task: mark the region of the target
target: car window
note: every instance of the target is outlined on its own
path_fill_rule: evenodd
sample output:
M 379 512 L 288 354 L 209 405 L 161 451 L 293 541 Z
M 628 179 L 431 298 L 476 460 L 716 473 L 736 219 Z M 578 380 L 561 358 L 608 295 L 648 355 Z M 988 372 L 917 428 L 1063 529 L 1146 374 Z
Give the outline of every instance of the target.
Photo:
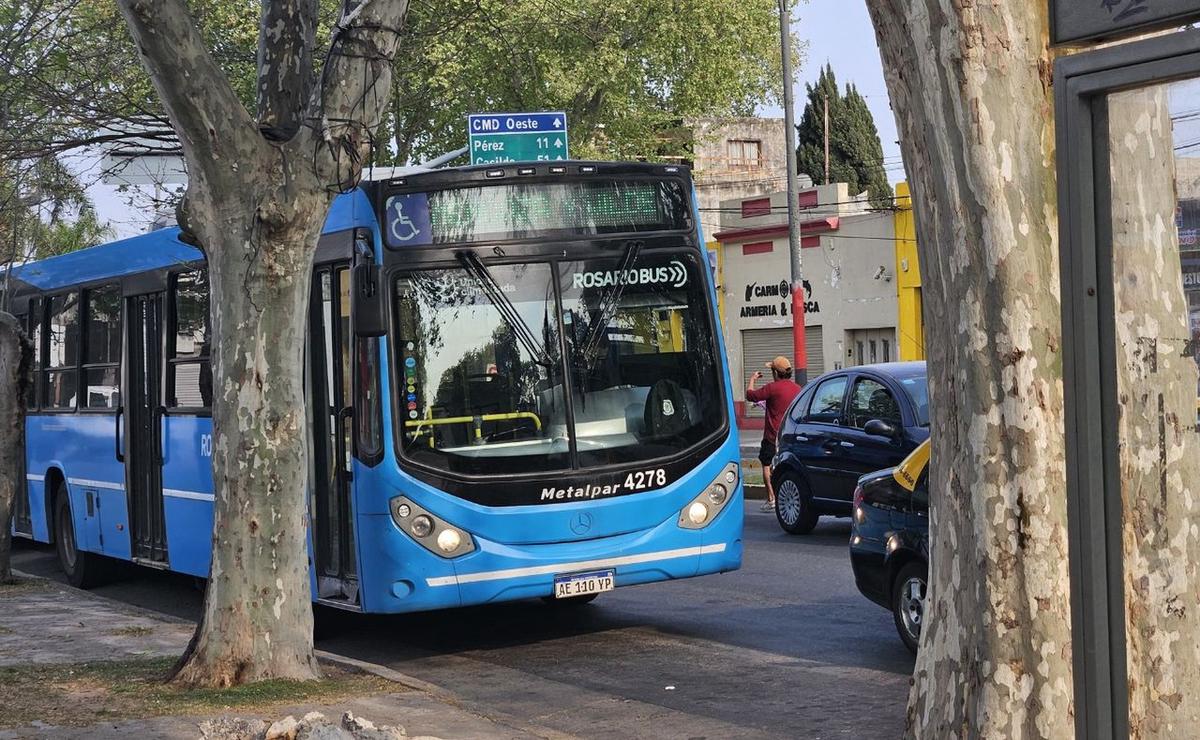
M 877 419 L 899 426 L 901 422 L 901 415 L 899 407 L 892 393 L 882 384 L 875 380 L 863 377 L 857 380 L 847 406 L 847 425 L 862 429 L 870 420 Z
M 793 404 L 788 413 L 788 417 L 794 421 L 801 421 L 806 413 L 813 395 L 814 387 L 809 387 L 803 391 Z
M 926 375 L 918 375 L 899 379 L 901 385 L 910 398 L 916 413 L 916 422 L 918 426 L 929 426 L 928 392 Z
M 847 383 L 847 379 L 844 375 L 824 380 L 816 389 L 807 419 L 809 421 L 840 423 L 842 415 L 842 407 Z

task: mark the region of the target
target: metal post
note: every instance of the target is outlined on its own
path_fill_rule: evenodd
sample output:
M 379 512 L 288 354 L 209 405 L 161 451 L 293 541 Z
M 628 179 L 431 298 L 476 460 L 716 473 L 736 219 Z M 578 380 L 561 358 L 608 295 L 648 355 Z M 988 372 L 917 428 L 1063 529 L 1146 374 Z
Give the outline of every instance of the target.
M 829 120 L 828 97 L 826 93 L 823 97 L 824 123 L 823 122 L 824 145 L 824 184 L 829 186 L 830 182 L 829 168 L 830 164 L 829 133 Z
M 787 161 L 787 207 L 789 230 L 789 243 L 792 309 L 794 381 L 801 385 L 807 383 L 807 357 L 805 339 L 805 326 L 803 276 L 801 246 L 801 228 L 798 213 L 799 191 L 796 134 L 793 93 L 794 82 L 791 57 L 790 16 L 788 9 L 788 0 L 779 0 L 779 11 L 783 84 L 783 99 Z

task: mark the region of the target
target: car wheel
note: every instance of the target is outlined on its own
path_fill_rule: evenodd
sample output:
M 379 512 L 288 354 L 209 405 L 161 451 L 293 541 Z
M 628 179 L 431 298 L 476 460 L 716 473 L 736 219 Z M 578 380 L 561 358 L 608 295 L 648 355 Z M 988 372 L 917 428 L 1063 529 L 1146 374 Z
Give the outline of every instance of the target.
M 775 512 L 780 526 L 790 534 L 800 535 L 810 533 L 820 517 L 815 511 L 806 485 L 794 473 L 784 473 L 775 486 Z
M 924 622 L 925 606 L 928 578 L 928 568 L 923 562 L 909 562 L 900 569 L 893 583 L 892 594 L 892 608 L 895 624 L 902 641 L 913 654 L 917 653 L 921 632 Z
M 54 516 L 56 548 L 60 564 L 70 584 L 77 588 L 88 589 L 100 583 L 103 567 L 100 557 L 79 549 L 68 495 L 65 483 L 59 482 L 56 487 L 54 495 Z

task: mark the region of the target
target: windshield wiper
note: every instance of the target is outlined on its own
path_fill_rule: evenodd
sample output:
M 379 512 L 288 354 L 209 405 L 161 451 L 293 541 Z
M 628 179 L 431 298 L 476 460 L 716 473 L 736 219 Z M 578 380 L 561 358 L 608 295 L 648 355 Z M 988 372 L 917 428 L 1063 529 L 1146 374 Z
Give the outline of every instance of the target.
M 597 317 L 591 326 L 583 344 L 581 355 L 588 366 L 593 362 L 601 340 L 615 314 L 626 285 L 625 276 L 635 263 L 644 245 L 642 241 L 635 240 L 628 242 L 617 270 L 617 280 L 601 295 Z
M 473 252 L 457 252 L 456 257 L 465 269 L 477 282 L 509 325 L 518 340 L 532 356 L 537 364 L 548 367 L 554 364 L 547 351 L 541 344 L 501 288 L 490 271 Z

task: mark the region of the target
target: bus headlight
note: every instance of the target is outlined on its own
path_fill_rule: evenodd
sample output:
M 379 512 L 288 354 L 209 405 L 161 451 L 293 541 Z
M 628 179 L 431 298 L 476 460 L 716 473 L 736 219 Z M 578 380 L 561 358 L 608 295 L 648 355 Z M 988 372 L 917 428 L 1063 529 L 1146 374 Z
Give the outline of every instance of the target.
M 729 463 L 715 479 L 680 512 L 678 523 L 682 529 L 700 529 L 710 524 L 727 505 L 733 497 L 731 493 L 736 490 L 740 472 L 737 463 Z
M 389 508 L 395 525 L 423 547 L 441 557 L 454 558 L 470 553 L 476 549 L 472 537 L 465 531 L 443 520 L 406 497 L 398 496 L 391 499 Z
M 437 538 L 437 546 L 445 553 L 451 553 L 458 549 L 461 544 L 462 539 L 456 530 L 450 529 L 444 529 L 439 534 Z
M 419 538 L 427 537 L 433 530 L 433 521 L 428 515 L 419 515 L 412 520 L 411 529 L 412 534 Z

